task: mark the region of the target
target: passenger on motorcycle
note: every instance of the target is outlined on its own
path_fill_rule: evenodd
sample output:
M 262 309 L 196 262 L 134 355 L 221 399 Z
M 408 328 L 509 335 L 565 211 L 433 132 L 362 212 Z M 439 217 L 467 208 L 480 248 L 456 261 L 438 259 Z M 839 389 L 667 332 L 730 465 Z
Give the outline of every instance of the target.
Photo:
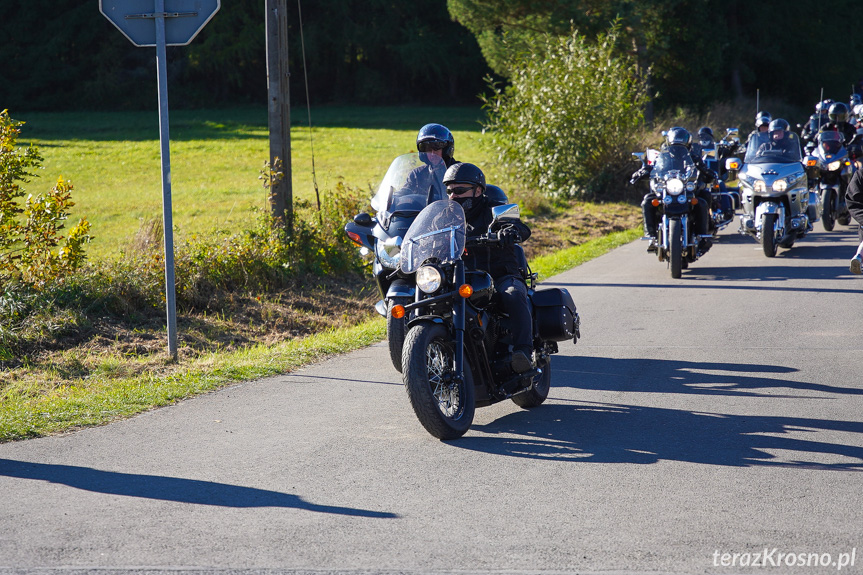
M 751 132 L 747 138 L 746 144 L 748 145 L 749 141 L 754 134 L 766 132 L 768 130 L 769 124 L 772 120 L 772 117 L 770 113 L 765 111 L 761 111 L 756 115 L 755 122 L 755 129 Z
M 427 190 L 433 185 L 435 172 L 444 171 L 457 161 L 453 158 L 454 148 L 454 139 L 452 133 L 443 125 L 433 123 L 423 126 L 419 131 L 416 141 L 417 149 L 420 153 L 420 158 L 428 165 L 416 168 L 406 177 L 406 190 Z
M 700 146 L 692 147 L 691 142 L 691 134 L 685 129 L 681 127 L 672 127 L 666 134 L 666 141 L 663 145 L 663 149 L 668 146 L 675 145 L 684 145 L 689 152 L 691 158 L 699 172 L 699 180 L 708 184 L 714 181 L 716 174 L 705 165 L 701 156 Z M 657 248 L 657 239 L 658 208 L 653 206 L 652 200 L 658 196 L 651 190 L 643 197 L 642 205 L 645 234 L 651 237 L 648 247 L 648 252 L 654 252 Z M 698 236 L 707 236 L 710 232 L 711 219 L 709 213 L 712 197 L 708 188 L 704 186 L 695 191 L 698 202 L 695 223 Z M 652 169 L 650 165 L 645 165 L 633 174 L 630 183 L 634 183 L 643 178 L 649 176 Z M 698 251 L 702 254 L 706 253 L 712 245 L 712 240 L 708 238 L 702 238 L 699 242 Z
M 467 249 L 463 259 L 468 269 L 485 271 L 491 275 L 503 308 L 512 320 L 513 347 L 510 367 L 517 373 L 524 373 L 533 368 L 532 352 L 533 348 L 532 319 L 526 282 L 519 268 L 519 259 L 515 245 L 525 240 L 531 235 L 530 228 L 520 221 L 507 220 L 499 229 L 491 229 L 498 233 L 499 243 L 472 246 Z M 493 220 L 491 208 L 493 204 L 486 195 L 486 183 L 484 173 L 476 166 L 469 163 L 456 163 L 447 170 L 443 180 L 449 198 L 461 205 L 465 212 L 467 227 L 467 237 L 478 236 L 486 233 Z

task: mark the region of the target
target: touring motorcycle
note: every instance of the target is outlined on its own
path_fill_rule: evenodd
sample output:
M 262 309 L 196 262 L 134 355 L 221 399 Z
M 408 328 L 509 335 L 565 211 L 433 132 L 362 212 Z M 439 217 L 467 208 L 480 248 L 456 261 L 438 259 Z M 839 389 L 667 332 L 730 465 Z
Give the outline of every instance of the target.
M 547 399 L 551 382 L 551 355 L 558 352 L 558 342 L 579 339 L 580 320 L 571 296 L 565 288 L 535 289 L 536 275 L 531 273 L 524 259 L 524 274 L 531 304 L 535 367 L 524 373 L 515 373 L 510 366 L 511 335 L 510 318 L 497 299 L 493 278 L 484 271 L 468 270 L 462 258 L 466 247 L 493 244 L 499 241 L 495 228 L 505 221 L 519 218 L 519 207 L 514 204 L 492 206 L 493 222 L 488 231 L 479 236 L 467 238 L 464 209 L 457 203 L 449 199 L 432 202 L 417 217 L 403 239 L 399 275 L 413 278 L 417 289 L 413 303 L 394 306 L 391 311 L 394 317 L 409 318 L 402 354 L 402 377 L 409 400 L 419 421 L 431 435 L 443 440 L 460 438 L 471 426 L 476 408 L 508 399 L 525 408 L 537 407 Z
M 417 215 L 430 203 L 447 197 L 442 181 L 447 168 L 439 155 L 422 153 L 409 153 L 398 157 L 393 160 L 371 201 L 371 206 L 376 212 L 374 217 L 364 212 L 357 215 L 344 226 L 349 238 L 360 247 L 364 255 L 373 254 L 372 270 L 381 298 L 375 305 L 376 311 L 387 319 L 387 338 L 390 357 L 393 365 L 398 371 L 402 372 L 402 348 L 406 331 L 406 324 L 404 318 L 395 318 L 390 312 L 394 306 L 407 304 L 413 301 L 415 293 L 413 278 L 398 275 L 402 244 L 406 233 Z
M 818 133 L 814 140 L 816 146 L 812 151 L 812 157 L 807 157 L 807 169 L 813 184 L 817 186 L 823 212 L 821 217 L 822 225 L 826 231 L 833 231 L 836 222 L 842 225 L 848 225 L 852 219 L 845 203 L 845 193 L 855 167 L 844 144 L 844 138 L 842 134 L 833 130 L 825 130 Z
M 784 150 L 772 147 L 769 131 L 751 135 L 738 177 L 743 204 L 739 233 L 753 237 L 761 243 L 764 254 L 768 257 L 775 257 L 778 246 L 790 249 L 796 240 L 805 236 L 820 217 L 820 202 L 817 194 L 808 190 L 808 179 L 797 136 L 789 133 L 790 143 Z M 726 162 L 729 167 L 741 164 L 739 158 L 729 158 Z

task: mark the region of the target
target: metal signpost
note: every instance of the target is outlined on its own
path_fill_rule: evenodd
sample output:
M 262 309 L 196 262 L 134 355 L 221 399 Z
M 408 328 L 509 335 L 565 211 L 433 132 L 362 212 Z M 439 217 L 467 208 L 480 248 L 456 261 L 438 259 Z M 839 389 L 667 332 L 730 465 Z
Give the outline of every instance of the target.
M 163 204 L 163 215 L 168 343 L 169 353 L 175 360 L 177 356 L 176 311 L 170 160 L 166 59 L 166 46 L 188 45 L 219 9 L 221 0 L 99 0 L 100 12 L 110 21 L 135 45 L 141 47 L 156 47 L 160 125 L 160 139 Z

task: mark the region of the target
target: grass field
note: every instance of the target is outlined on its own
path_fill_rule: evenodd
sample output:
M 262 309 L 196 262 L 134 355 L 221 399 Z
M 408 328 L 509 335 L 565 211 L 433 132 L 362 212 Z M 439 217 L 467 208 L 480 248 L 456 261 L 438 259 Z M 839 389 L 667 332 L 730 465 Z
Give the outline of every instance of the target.
M 38 144 L 46 161 L 39 178 L 25 187 L 32 194 L 47 188 L 61 175 L 75 185 L 73 218 L 86 217 L 91 223 L 95 240 L 87 250 L 91 257 L 116 257 L 129 243 L 144 222 L 162 218 L 158 112 L 52 113 L 17 114 L 11 109 L 10 116 L 25 122 L 19 144 Z M 491 181 L 500 182 L 488 151 L 481 146 L 480 108 L 393 108 L 325 107 L 312 110 L 311 139 L 306 109 L 293 109 L 291 136 L 293 197 L 314 199 L 311 146 L 313 146 L 317 184 L 322 195 L 340 181 L 353 188 L 369 189 L 377 185 L 395 155 L 415 151 L 415 134 L 424 123 L 440 122 L 452 129 L 456 140 L 456 157 L 482 166 Z M 266 107 L 219 110 L 171 111 L 170 123 L 173 220 L 178 240 L 218 228 L 228 228 L 249 220 L 251 207 L 267 208 L 266 193 L 258 178 L 269 153 Z

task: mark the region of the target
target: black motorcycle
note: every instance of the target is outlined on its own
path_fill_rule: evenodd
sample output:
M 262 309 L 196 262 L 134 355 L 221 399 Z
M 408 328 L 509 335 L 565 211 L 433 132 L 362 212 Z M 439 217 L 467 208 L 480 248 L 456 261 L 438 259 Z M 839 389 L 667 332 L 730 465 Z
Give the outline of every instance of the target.
M 467 270 L 462 257 L 466 246 L 492 244 L 498 241 L 497 233 L 490 231 L 478 237 L 466 238 L 466 223 L 463 208 L 453 200 L 443 200 L 429 204 L 411 225 L 402 245 L 400 274 L 414 278 L 417 288 L 415 302 L 394 307 L 392 313 L 397 317 L 410 317 L 402 355 L 402 377 L 411 404 L 418 419 L 428 432 L 439 439 L 456 439 L 467 432 L 473 421 L 475 409 L 508 399 L 525 408 L 537 407 L 547 399 L 551 381 L 550 356 L 558 351 L 557 341 L 578 340 L 580 320 L 570 294 L 564 289 L 534 289 L 535 275 L 524 265 L 533 315 L 533 337 L 536 365 L 531 371 L 517 374 L 510 367 L 511 332 L 508 314 L 500 308 L 492 277 L 484 271 Z M 499 223 L 520 216 L 517 204 L 493 206 L 493 230 Z
M 845 202 L 845 193 L 855 167 L 850 158 L 844 143 L 844 136 L 835 130 L 827 130 L 819 132 L 815 139 L 816 146 L 812 152 L 815 162 L 807 159 L 808 174 L 813 185 L 818 187 L 822 209 L 821 221 L 825 231 L 832 231 L 836 223 L 847 225 L 852 221 Z
M 390 312 L 395 305 L 405 305 L 414 301 L 415 287 L 411 278 L 397 275 L 404 235 L 417 215 L 430 203 L 447 197 L 445 187 L 442 182 L 446 167 L 440 157 L 433 154 L 411 153 L 395 157 L 370 204 L 376 212 L 374 217 L 362 212 L 344 226 L 349 238 L 360 247 L 364 254 L 373 254 L 372 271 L 382 299 L 375 304 L 376 311 L 387 319 L 387 337 L 391 361 L 398 371 L 402 371 L 402 347 L 406 331 L 405 319 L 394 317 Z

